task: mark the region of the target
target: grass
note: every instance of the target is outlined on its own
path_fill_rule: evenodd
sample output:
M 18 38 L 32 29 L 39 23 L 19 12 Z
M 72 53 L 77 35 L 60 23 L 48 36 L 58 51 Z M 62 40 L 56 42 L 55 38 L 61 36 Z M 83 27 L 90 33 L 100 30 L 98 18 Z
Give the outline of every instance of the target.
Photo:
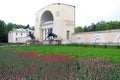
M 120 49 L 116 49 L 116 47 L 103 48 L 102 46 L 96 47 L 95 48 L 91 46 L 87 47 L 79 46 L 10 46 L 4 48 L 0 48 L 0 80 L 104 80 L 119 80 L 120 78 Z M 51 55 L 46 55 L 48 54 L 53 54 Z M 39 55 L 44 55 L 42 56 L 37 56 Z M 56 55 L 56 54 L 60 54 L 61 55 Z M 69 57 L 69 56 L 73 56 L 74 57 Z M 105 59 L 100 59 L 103 58 Z
M 54 54 L 58 54 L 71 56 L 75 57 L 90 58 L 99 58 L 108 59 L 113 62 L 116 63 L 120 64 L 118 63 L 120 63 L 120 49 L 118 49 L 115 47 L 109 47 L 105 48 L 100 46 L 101 47 L 95 47 L 95 48 L 91 46 L 87 47 L 79 46 L 21 46 L 17 47 L 11 47 L 1 48 L 0 51 L 7 50 L 21 51 L 26 52 L 38 52 L 40 56 L 41 55 Z

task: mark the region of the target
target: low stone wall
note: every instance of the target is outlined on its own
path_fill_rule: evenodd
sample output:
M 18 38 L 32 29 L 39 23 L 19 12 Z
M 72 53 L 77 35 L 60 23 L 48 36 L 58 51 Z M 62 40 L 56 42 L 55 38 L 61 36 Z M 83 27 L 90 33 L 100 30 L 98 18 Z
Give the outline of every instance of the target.
M 102 31 L 88 32 L 79 33 L 73 34 L 72 39 L 72 43 L 79 43 L 77 44 L 84 43 L 120 43 L 120 29 L 116 29 L 118 30 L 112 30 Z

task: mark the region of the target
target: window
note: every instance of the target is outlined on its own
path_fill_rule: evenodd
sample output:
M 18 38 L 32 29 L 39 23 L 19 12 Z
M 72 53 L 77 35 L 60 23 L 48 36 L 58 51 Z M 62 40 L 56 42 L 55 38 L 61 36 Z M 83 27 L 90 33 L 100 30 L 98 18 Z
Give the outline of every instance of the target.
M 66 35 L 67 41 L 70 37 L 70 31 L 68 31 L 67 30 Z
M 17 36 L 17 33 L 16 34 Z
M 120 43 L 120 37 L 118 40 L 118 43 Z
M 16 42 L 18 40 L 16 37 Z
M 22 36 L 22 33 L 21 34 Z

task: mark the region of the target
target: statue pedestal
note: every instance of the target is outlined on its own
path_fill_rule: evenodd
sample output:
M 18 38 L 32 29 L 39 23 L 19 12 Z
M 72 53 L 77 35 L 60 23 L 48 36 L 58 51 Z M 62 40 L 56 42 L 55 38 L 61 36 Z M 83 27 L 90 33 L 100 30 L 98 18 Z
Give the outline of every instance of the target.
M 62 41 L 60 40 L 46 40 L 42 43 L 45 45 L 60 45 Z

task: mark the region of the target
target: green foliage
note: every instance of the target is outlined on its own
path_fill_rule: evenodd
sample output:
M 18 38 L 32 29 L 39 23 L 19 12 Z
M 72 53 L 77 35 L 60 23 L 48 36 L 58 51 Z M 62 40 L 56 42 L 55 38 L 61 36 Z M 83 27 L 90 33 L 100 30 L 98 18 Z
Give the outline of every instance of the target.
M 80 26 L 79 26 L 75 28 L 75 33 L 82 32 L 83 32 L 83 28 Z
M 85 57 L 83 58 L 87 57 L 90 58 L 88 57 L 95 58 L 103 58 L 107 59 L 106 58 L 112 61 L 120 64 L 120 50 L 118 49 L 116 48 L 118 47 L 110 47 L 104 48 L 104 46 L 96 46 L 95 48 L 92 46 L 88 47 L 80 46 L 22 46 L 18 47 L 18 46 L 16 47 L 11 47 L 1 48 L 0 50 L 4 49 L 5 50 L 12 50 L 16 51 L 31 52 L 38 52 L 40 56 L 41 55 L 54 54 L 59 54 L 71 56 L 76 57 Z
M 0 42 L 4 42 L 5 41 L 4 36 L 5 38 L 5 31 L 6 25 L 4 21 L 0 20 Z
M 3 34 L 4 30 L 6 26 L 5 22 L 1 20 L 0 21 L 0 34 Z
M 8 32 L 14 28 L 25 28 L 25 26 L 24 25 L 20 25 L 11 23 L 6 24 L 4 21 L 0 20 L 0 42 L 2 42 L 6 43 L 8 39 Z
M 93 23 L 87 27 L 86 25 L 84 28 L 84 32 L 92 31 L 96 31 L 109 30 L 116 29 L 120 29 L 120 22 L 118 21 L 112 21 L 108 22 L 102 21 L 100 22 L 99 22 L 95 24 Z
M 88 26 L 84 26 L 84 28 L 80 27 L 80 26 L 75 28 L 75 33 L 81 32 L 85 32 L 96 31 L 109 30 L 116 29 L 120 29 L 120 21 L 111 21 L 109 22 L 101 21 L 95 24 L 93 22 L 92 24 Z
M 90 58 L 71 58 L 70 56 L 68 61 L 67 57 L 69 56 L 62 56 L 61 58 L 66 58 L 61 60 L 60 61 L 60 54 L 56 59 L 56 56 L 52 55 L 52 58 L 51 55 L 46 55 L 46 59 L 44 54 L 44 56 L 38 56 L 38 54 L 37 53 L 13 51 L 7 51 L 1 50 L 0 53 L 0 80 L 104 80 L 119 80 L 120 78 L 120 65 L 118 64 L 111 63 L 109 60 L 105 59 L 95 58 L 96 59 Z M 47 60 L 49 59 L 54 60 L 58 59 L 59 57 L 59 61 L 51 62 Z

